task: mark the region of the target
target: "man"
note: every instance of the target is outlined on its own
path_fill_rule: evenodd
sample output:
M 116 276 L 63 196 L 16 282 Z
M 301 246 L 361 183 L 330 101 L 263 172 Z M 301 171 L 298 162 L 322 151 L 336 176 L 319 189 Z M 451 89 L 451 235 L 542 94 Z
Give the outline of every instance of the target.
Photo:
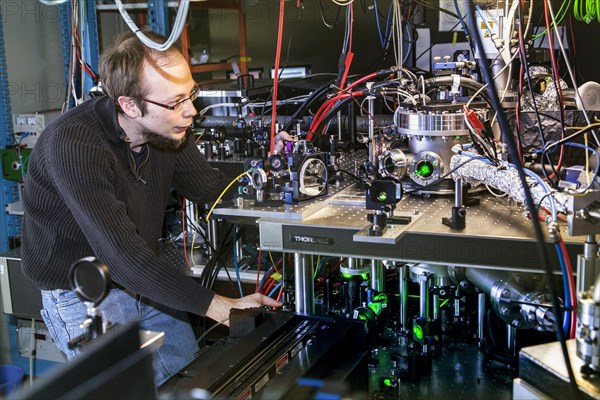
M 115 287 L 99 307 L 107 321 L 123 324 L 139 319 L 141 329 L 166 332 L 163 345 L 155 354 L 156 384 L 160 385 L 190 362 L 199 348 L 187 318 L 187 312 L 209 317 L 217 322 L 226 323 L 230 309 L 281 305 L 275 301 L 259 294 L 233 299 L 222 297 L 202 287 L 184 273 L 175 269 L 157 256 L 164 212 L 171 188 L 192 201 L 202 204 L 214 201 L 225 185 L 224 175 L 212 168 L 200 154 L 188 132 L 196 111 L 192 103 L 198 93 L 186 60 L 175 48 L 162 52 L 145 47 L 132 32 L 126 32 L 102 57 L 100 70 L 106 95 L 83 103 L 53 121 L 41 135 L 30 158 L 23 196 L 25 212 L 22 235 L 22 264 L 24 273 L 41 288 L 43 301 L 42 316 L 58 346 L 71 360 L 78 352 L 67 349 L 67 342 L 85 332 L 78 326 L 86 317 L 85 307 L 70 288 L 68 272 L 71 264 L 82 257 L 94 255 L 108 266 Z

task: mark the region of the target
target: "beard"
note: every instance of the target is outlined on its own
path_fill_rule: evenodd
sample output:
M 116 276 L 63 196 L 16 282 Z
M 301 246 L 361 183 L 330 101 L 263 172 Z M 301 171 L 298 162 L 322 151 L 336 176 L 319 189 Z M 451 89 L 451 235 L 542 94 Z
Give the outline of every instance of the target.
M 193 132 L 191 129 L 187 129 L 184 136 L 179 139 L 170 138 L 159 134 L 154 131 L 147 130 L 142 133 L 144 139 L 148 144 L 157 149 L 162 150 L 176 150 L 182 148 L 184 143 L 187 143 L 188 139 Z

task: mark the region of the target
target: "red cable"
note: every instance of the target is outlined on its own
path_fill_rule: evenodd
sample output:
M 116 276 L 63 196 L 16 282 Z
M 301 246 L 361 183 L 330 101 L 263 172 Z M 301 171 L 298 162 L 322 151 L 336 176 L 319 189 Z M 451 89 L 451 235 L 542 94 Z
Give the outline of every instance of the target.
M 340 84 L 340 88 L 344 88 L 345 84 L 348 74 L 353 58 L 352 46 L 353 28 L 353 4 L 350 4 L 350 16 L 349 37 L 349 41 L 347 52 L 344 63 L 344 72 L 341 79 Z
M 515 121 L 517 145 L 518 154 L 521 164 L 524 164 L 524 161 L 522 151 L 522 145 L 520 135 L 521 129 L 520 122 L 520 108 L 521 104 L 520 103 L 522 98 L 523 80 L 523 66 L 521 63 L 519 74 L 519 85 L 518 89 L 519 93 L 518 100 L 515 109 Z
M 365 94 L 361 91 L 355 91 L 349 93 L 345 92 L 341 92 L 336 96 L 326 101 L 320 108 L 315 115 L 311 123 L 307 136 L 307 140 L 311 140 L 314 133 L 316 129 L 321 123 L 324 117 L 333 107 L 337 101 L 346 98 Z
M 275 285 L 276 280 L 272 278 L 271 278 L 268 285 L 263 290 L 263 294 L 268 295 L 268 293 L 272 290 Z
M 314 128 L 316 128 L 319 124 L 315 124 L 315 121 L 319 120 L 318 122 L 320 123 L 320 117 L 327 113 L 333 106 L 333 103 L 340 99 L 351 89 L 362 83 L 371 79 L 377 77 L 377 73 L 373 72 L 355 81 L 348 85 L 345 89 L 341 91 L 334 97 L 330 99 L 323 103 L 316 113 L 310 126 L 307 138 L 309 140 L 311 140 Z
M 576 328 L 576 316 L 577 296 L 572 267 L 568 254 L 566 246 L 562 238 L 559 243 L 562 253 L 563 258 L 566 268 L 568 275 L 568 279 L 571 302 L 571 307 L 574 311 L 571 311 L 570 336 L 570 338 L 575 338 Z
M 284 18 L 285 0 L 280 0 L 280 1 L 278 33 L 277 44 L 275 64 L 272 103 L 271 130 L 270 149 L 269 154 L 272 154 L 274 150 L 274 145 L 275 129 L 277 112 L 276 111 L 277 106 L 276 106 L 278 90 L 279 74 L 279 69 L 281 53 L 281 49 L 283 36 L 283 28 Z
M 570 44 L 572 52 L 571 51 L 572 57 L 572 61 L 574 61 L 575 60 L 577 55 L 575 39 L 573 26 L 572 15 L 570 15 L 569 18 L 569 24 L 570 30 L 569 28 L 570 38 Z M 571 61 L 571 65 L 573 70 L 573 77 L 577 77 L 576 63 Z M 575 84 L 575 82 L 572 83 Z
M 548 39 L 548 44 L 550 52 L 552 67 L 552 71 L 555 78 L 555 86 L 557 91 L 559 104 L 559 112 L 561 113 L 562 121 L 564 121 L 564 115 L 563 104 L 562 91 L 560 87 L 560 77 L 558 73 L 558 65 L 556 61 L 554 53 L 553 38 L 553 34 L 550 25 L 548 10 L 548 5 L 547 1 L 544 1 L 544 10 Z M 561 167 L 563 162 L 564 152 L 564 146 L 561 146 L 561 148 L 558 162 L 556 166 L 556 171 L 559 171 Z M 565 127 L 561 126 L 561 138 L 564 138 L 564 128 Z M 553 172 L 549 177 L 551 180 L 555 175 Z

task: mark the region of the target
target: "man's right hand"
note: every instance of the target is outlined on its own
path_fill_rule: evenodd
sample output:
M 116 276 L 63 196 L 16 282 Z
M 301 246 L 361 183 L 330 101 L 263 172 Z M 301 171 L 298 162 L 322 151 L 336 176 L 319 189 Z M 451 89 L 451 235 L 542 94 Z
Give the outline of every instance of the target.
M 229 326 L 229 316 L 231 308 L 243 309 L 263 306 L 276 307 L 281 307 L 283 304 L 271 298 L 259 293 L 255 293 L 238 299 L 229 298 L 216 294 L 213 299 L 206 313 L 206 316 L 220 323 Z

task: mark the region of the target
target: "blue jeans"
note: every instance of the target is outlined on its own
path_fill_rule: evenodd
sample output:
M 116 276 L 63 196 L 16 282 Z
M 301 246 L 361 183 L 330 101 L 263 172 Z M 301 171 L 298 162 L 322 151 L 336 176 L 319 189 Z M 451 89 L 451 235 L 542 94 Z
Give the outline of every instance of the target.
M 133 322 L 138 321 L 141 330 L 146 330 L 165 333 L 162 346 L 154 351 L 155 384 L 159 386 L 191 362 L 199 350 L 195 335 L 189 323 L 188 316 L 185 312 L 174 310 L 127 291 L 115 288 L 111 290 L 109 294 L 97 309 L 101 314 L 104 321 L 122 325 Z M 43 308 L 41 313 L 50 333 L 60 350 L 64 352 L 70 361 L 79 354 L 79 349 L 69 349 L 67 343 L 86 332 L 79 326 L 86 318 L 87 312 L 85 306 L 73 291 L 57 290 L 42 291 Z

